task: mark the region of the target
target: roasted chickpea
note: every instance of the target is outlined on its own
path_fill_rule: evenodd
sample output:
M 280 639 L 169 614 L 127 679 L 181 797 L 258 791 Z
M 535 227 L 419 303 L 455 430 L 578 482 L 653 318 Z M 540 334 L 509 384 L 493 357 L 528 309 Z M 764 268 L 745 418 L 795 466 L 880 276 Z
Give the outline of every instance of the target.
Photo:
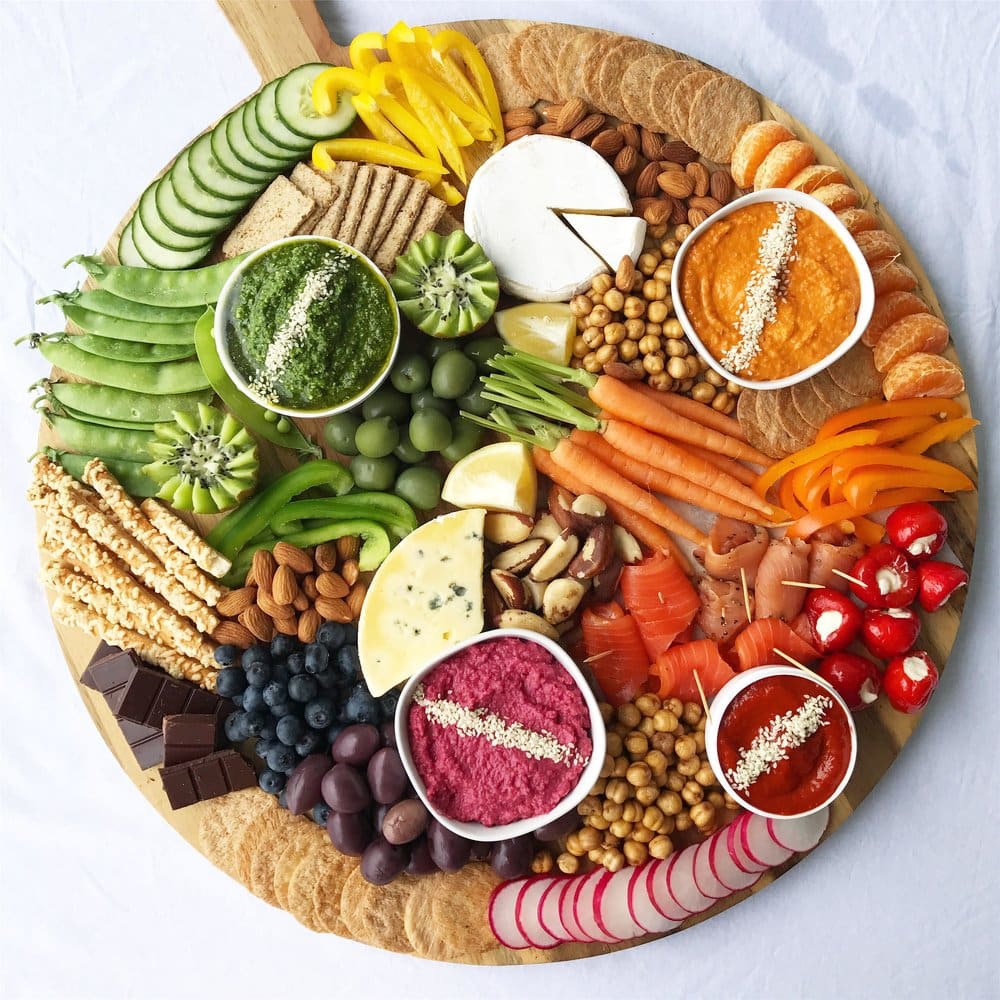
M 636 732 L 631 732 L 624 742 L 625 750 L 630 754 L 634 754 L 640 757 L 644 755 L 648 750 L 648 740 L 642 733 Z
M 716 817 L 716 811 L 714 805 L 709 802 L 703 801 L 692 806 L 690 813 L 691 818 L 697 828 L 703 831 L 710 829 L 715 825 Z
M 617 358 L 617 349 L 612 343 L 606 343 L 598 348 L 595 353 L 597 359 L 603 366 L 613 361 Z
M 675 379 L 683 379 L 687 372 L 687 367 L 683 358 L 679 357 L 671 357 L 667 365 L 667 371 L 670 376 Z
M 665 754 L 657 749 L 652 749 L 644 756 L 644 761 L 650 768 L 652 772 L 665 772 L 669 762 Z
M 602 296 L 613 287 L 613 276 L 607 273 L 603 273 L 594 277 L 591 284 L 592 290 L 601 294 Z
M 631 823 L 635 823 L 639 821 L 643 814 L 643 807 L 636 801 L 630 800 L 624 804 L 620 818 Z
M 661 374 L 664 370 L 664 358 L 659 354 L 648 354 L 643 359 L 643 367 L 646 372 L 651 375 Z
M 564 852 L 557 857 L 556 861 L 556 865 L 562 873 L 569 875 L 577 873 L 579 869 L 579 858 L 570 853 Z
M 697 748 L 699 753 L 703 753 L 705 751 L 706 747 L 705 733 L 703 729 L 699 729 L 694 732 L 693 737 L 695 740 Z
M 573 339 L 572 353 L 575 358 L 582 358 L 589 352 L 590 347 L 586 342 L 583 336 L 578 335 Z
M 604 794 L 608 779 L 604 778 L 599 778 L 590 791 L 589 796 L 599 796 Z
M 631 790 L 627 781 L 617 778 L 609 782 L 605 793 L 607 799 L 620 805 L 624 803 L 631 795 Z
M 582 335 L 583 342 L 593 351 L 604 344 L 604 334 L 602 328 L 589 328 Z
M 602 861 L 605 849 L 604 847 L 599 847 L 588 852 L 587 856 L 590 861 L 595 864 L 600 865 Z
M 602 863 L 604 868 L 611 872 L 616 872 L 621 870 L 625 865 L 625 858 L 623 852 L 617 849 L 609 849 L 604 852 Z
M 726 808 L 725 795 L 721 791 L 715 790 L 709 792 L 706 799 L 714 805 L 718 811 L 718 809 Z
M 655 802 L 659 794 L 659 789 L 656 783 L 652 783 L 635 788 L 635 798 L 638 803 L 643 806 L 647 806 Z
M 681 792 L 682 799 L 690 806 L 692 806 L 702 802 L 704 798 L 704 789 L 697 782 L 689 781 L 685 785 Z
M 634 341 L 639 341 L 645 334 L 645 322 L 639 318 L 631 318 L 626 321 L 625 326 L 627 339 Z
M 674 234 L 676 240 L 682 242 L 690 236 L 693 230 L 693 227 L 685 223 L 675 227 Z
M 676 714 L 666 708 L 661 708 L 654 714 L 653 719 L 654 727 L 658 732 L 665 733 L 673 733 L 678 728 L 679 720 Z
M 605 832 L 602 838 L 602 846 L 604 849 L 620 847 L 621 838 L 613 835 L 610 830 Z
M 625 325 L 619 322 L 613 322 L 604 327 L 604 333 L 605 343 L 609 345 L 619 345 L 625 340 L 626 336 Z
M 707 788 L 717 784 L 715 776 L 711 768 L 707 763 L 703 763 L 694 776 L 695 781 L 700 785 Z
M 618 758 L 623 752 L 623 744 L 621 736 L 612 731 L 608 731 L 606 739 L 606 752 L 613 758 Z
M 668 858 L 673 852 L 674 848 L 672 842 L 668 836 L 662 834 L 653 838 L 648 845 L 648 850 L 651 857 L 661 860 Z
M 665 816 L 675 816 L 683 810 L 684 806 L 683 802 L 679 794 L 675 791 L 663 791 L 656 800 L 657 807 L 661 809 Z
M 614 765 L 614 758 L 609 754 L 605 754 L 601 769 L 599 773 L 601 778 L 607 778 L 613 773 Z
M 661 752 L 667 758 L 668 764 L 673 757 L 675 737 L 669 733 L 655 733 L 650 743 L 655 750 Z
M 662 334 L 662 324 L 647 322 L 645 324 L 645 335 L 659 338 Z
M 654 832 L 638 824 L 634 829 L 629 839 L 636 842 L 646 844 L 655 836 Z
M 646 807 L 642 817 L 642 825 L 655 832 L 660 832 L 665 816 L 662 810 L 654 805 Z
M 700 359 L 697 355 L 691 354 L 685 360 L 688 372 L 688 377 L 692 379 L 698 375 L 699 375 L 702 370 L 702 363 Z
M 619 355 L 622 361 L 629 362 L 635 359 L 638 355 L 638 347 L 636 341 L 627 338 L 618 345 Z
M 632 764 L 629 768 L 626 775 L 626 779 L 629 784 L 636 788 L 649 784 L 653 775 L 648 765 L 642 762 Z
M 697 751 L 696 745 L 693 737 L 685 735 L 675 740 L 674 752 L 680 760 L 687 760 L 693 757 Z
M 619 722 L 634 729 L 638 724 L 642 716 L 638 708 L 630 702 L 626 702 L 617 708 L 617 718 Z
M 570 311 L 572 315 L 579 318 L 587 316 L 592 311 L 593 303 L 586 295 L 580 294 L 573 297 L 569 304 Z
M 603 297 L 603 293 L 591 290 L 589 293 L 585 293 L 593 305 L 602 304 Z
M 585 817 L 601 811 L 601 803 L 593 789 L 592 792 L 579 803 L 577 807 L 577 811 L 579 815 Z
M 675 770 L 686 778 L 692 778 L 701 767 L 701 760 L 696 756 L 689 759 L 678 761 Z
M 653 375 L 648 377 L 647 381 L 650 386 L 656 390 L 665 392 L 674 390 L 674 380 L 664 372 L 657 375 Z
M 660 279 L 652 279 L 644 282 L 642 289 L 643 297 L 649 302 L 666 299 L 669 289 L 666 282 Z
M 622 292 L 613 286 L 603 295 L 603 303 L 613 312 L 618 312 L 622 310 L 624 303 L 624 296 Z
M 601 832 L 591 827 L 584 827 L 574 834 L 580 846 L 587 852 L 601 845 Z
M 612 315 L 607 306 L 602 303 L 595 306 L 589 317 L 590 323 L 592 327 L 603 327 L 612 321 Z
M 596 358 L 595 352 L 591 352 L 582 359 L 582 366 L 588 373 L 595 374 L 602 372 L 603 366 Z
M 645 863 L 648 859 L 648 851 L 646 845 L 634 840 L 628 840 L 623 846 L 623 852 L 627 863 L 632 866 L 636 866 Z
M 628 822 L 622 819 L 611 822 L 610 831 L 615 836 L 623 839 L 631 834 L 634 824 Z
M 683 358 L 687 356 L 690 350 L 686 342 L 682 340 L 672 339 L 667 339 L 666 344 L 666 354 L 670 357 L 679 358 Z
M 696 702 L 688 702 L 683 705 L 682 719 L 687 726 L 694 726 L 702 716 L 703 712 L 701 705 Z
M 597 814 L 586 817 L 586 825 L 602 831 L 607 829 L 610 825 L 609 821 L 605 820 L 602 815 Z
M 644 717 L 640 722 L 637 730 L 649 740 L 655 732 L 651 717 Z
M 704 376 L 705 380 L 717 388 L 723 387 L 727 381 L 723 377 L 713 370 L 708 370 Z
M 659 248 L 664 257 L 670 259 L 676 256 L 679 249 L 679 241 L 675 238 L 671 238 L 662 241 L 659 245 Z
M 645 693 L 640 695 L 635 699 L 634 703 L 641 713 L 643 717 L 651 717 L 658 711 L 661 705 L 660 699 L 657 695 L 650 693 Z
M 648 321 L 656 323 L 664 323 L 668 317 L 668 309 L 666 303 L 662 301 L 655 301 L 650 303 L 646 313 Z
M 675 697 L 672 697 L 664 703 L 664 707 L 672 712 L 680 719 L 683 712 L 683 702 L 679 699 Z
M 620 721 L 615 721 L 610 728 L 623 739 L 633 731 L 632 726 L 629 725 Z
M 640 318 L 645 314 L 646 308 L 646 304 L 644 300 L 637 296 L 629 295 L 624 301 L 622 310 L 626 319 L 635 319 Z
M 601 814 L 605 820 L 611 823 L 622 817 L 624 805 L 611 800 L 606 800 L 602 805 Z
M 727 381 L 725 387 L 727 392 L 734 396 L 738 396 L 741 391 L 742 387 L 731 381 Z
M 651 354 L 661 349 L 661 342 L 659 337 L 647 334 L 639 341 L 638 346 L 639 352 L 644 355 Z
M 647 227 L 647 235 L 657 242 L 665 236 L 667 231 L 667 223 L 658 223 Z
M 582 846 L 577 832 L 573 832 L 566 837 L 566 851 L 575 856 L 581 856 L 586 852 Z
M 652 278 L 658 280 L 662 280 L 669 283 L 672 271 L 672 261 L 663 261 L 653 273 Z
M 679 793 L 686 783 L 686 778 L 675 769 L 668 771 L 665 786 L 672 791 Z
M 531 869 L 534 874 L 545 874 L 552 870 L 553 864 L 552 854 L 546 850 L 539 850 L 534 856 L 531 863 Z
M 688 812 L 681 812 L 675 819 L 675 828 L 676 832 L 681 833 L 691 829 L 693 822 Z
M 652 275 L 661 260 L 659 252 L 647 251 L 639 256 L 636 267 L 640 273 L 647 276 Z M 649 299 L 649 295 L 644 297 Z
M 679 339 L 684 336 L 684 332 L 679 320 L 675 318 L 671 318 L 664 322 L 663 327 L 663 331 L 665 336 L 671 339 Z
M 731 395 L 727 392 L 723 391 L 716 396 L 711 405 L 716 411 L 724 411 L 730 403 L 732 399 Z
M 613 771 L 613 778 L 624 778 L 630 762 L 626 757 L 621 757 L 616 759 Z
M 740 809 L 739 803 L 728 793 L 724 793 L 724 798 L 725 808 L 732 810 Z
M 716 388 L 707 382 L 699 382 L 692 387 L 691 394 L 692 398 L 701 403 L 710 403 L 716 394 Z

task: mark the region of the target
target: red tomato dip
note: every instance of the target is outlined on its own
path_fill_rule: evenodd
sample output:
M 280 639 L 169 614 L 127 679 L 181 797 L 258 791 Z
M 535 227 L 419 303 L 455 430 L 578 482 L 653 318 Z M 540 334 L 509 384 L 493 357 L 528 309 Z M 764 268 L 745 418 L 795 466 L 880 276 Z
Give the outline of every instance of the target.
M 751 805 L 766 812 L 782 815 L 797 815 L 819 807 L 833 795 L 844 778 L 850 761 L 852 738 L 847 714 L 827 689 L 807 677 L 772 676 L 751 684 L 734 697 L 720 721 L 717 740 L 719 760 L 728 783 Z
M 547 813 L 575 787 L 592 753 L 588 708 L 574 679 L 542 645 L 508 636 L 471 645 L 435 666 L 417 687 L 407 720 L 412 757 L 430 802 L 445 816 L 460 821 L 495 826 Z

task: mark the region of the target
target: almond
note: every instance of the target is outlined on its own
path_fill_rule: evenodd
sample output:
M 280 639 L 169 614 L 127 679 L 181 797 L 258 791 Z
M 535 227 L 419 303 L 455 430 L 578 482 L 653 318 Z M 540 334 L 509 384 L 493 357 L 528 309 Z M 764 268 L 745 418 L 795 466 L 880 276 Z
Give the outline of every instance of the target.
M 251 564 L 251 567 L 248 571 L 245 577 L 244 582 L 244 586 L 252 586 L 256 585 L 255 575 Z
M 679 225 L 685 223 L 687 219 L 687 208 L 685 204 L 681 199 L 675 198 L 669 198 L 672 208 L 669 222 L 674 225 Z
M 678 171 L 664 171 L 657 176 L 657 182 L 662 191 L 671 196 L 683 199 L 691 196 L 694 188 L 694 181 L 687 173 Z
M 285 541 L 280 541 L 274 546 L 273 553 L 274 559 L 278 565 L 288 567 L 296 573 L 301 574 L 306 574 L 313 571 L 313 561 L 309 554 L 304 550 Z
M 638 154 L 635 148 L 625 144 L 616 156 L 613 164 L 615 171 L 621 175 L 626 175 L 635 169 L 638 163 Z
M 594 136 L 590 143 L 591 147 L 598 153 L 606 158 L 613 157 L 621 150 L 624 145 L 624 139 L 618 131 L 614 129 L 605 129 Z
M 646 207 L 642 214 L 642 216 L 649 226 L 655 226 L 665 224 L 671 216 L 671 203 L 663 199 L 656 199 Z
M 256 601 L 256 606 L 264 613 L 272 618 L 286 618 L 294 615 L 294 608 L 291 603 L 285 604 L 277 602 L 270 594 L 262 590 L 258 590 Z
M 536 134 L 562 136 L 564 135 L 558 122 L 559 121 L 548 121 L 543 124 L 538 126 L 535 130 Z
M 604 126 L 606 119 L 604 115 L 599 113 L 592 113 L 585 118 L 569 133 L 569 137 L 576 140 L 583 140 L 596 133 Z
M 687 174 L 691 177 L 694 183 L 694 194 L 700 197 L 704 197 L 708 192 L 710 180 L 710 175 L 708 169 L 700 162 L 694 161 L 686 165 L 685 170 Z
M 274 636 L 274 626 L 271 618 L 257 606 L 252 606 L 239 615 L 239 623 L 245 627 L 255 638 L 263 642 L 269 642 Z
M 622 123 L 618 125 L 618 130 L 622 135 L 626 146 L 638 151 L 641 149 L 641 137 L 639 128 L 635 124 L 627 123 Z
M 662 151 L 664 143 L 662 136 L 643 127 L 640 131 L 640 148 L 643 155 L 650 160 L 657 160 L 663 157 Z
M 727 204 L 732 197 L 735 186 L 732 178 L 727 170 L 718 170 L 711 173 L 710 180 L 709 189 L 711 196 L 717 200 L 721 205 Z
M 286 635 L 292 636 L 296 636 L 298 631 L 298 624 L 295 616 L 287 618 L 279 619 L 274 619 L 274 627 L 276 632 Z
M 302 591 L 309 600 L 314 600 L 319 594 L 316 584 L 316 577 L 310 574 L 303 578 L 301 586 Z
M 295 573 L 289 565 L 281 564 L 278 568 L 272 582 L 271 595 L 275 602 L 281 605 L 292 605 L 299 592 L 299 587 Z
M 318 568 L 322 571 L 328 571 L 336 568 L 338 560 L 338 548 L 336 543 L 332 542 L 325 542 L 315 548 L 314 553 L 314 560 Z
M 350 559 L 345 561 L 341 568 L 340 573 L 344 580 L 349 586 L 353 586 L 360 574 L 359 566 L 356 559 Z
M 545 105 L 541 110 L 541 114 L 546 122 L 555 122 L 561 113 L 565 105 L 565 102 L 555 102 Z
M 245 649 L 252 645 L 255 637 L 245 626 L 236 621 L 223 620 L 212 633 L 213 640 L 221 645 L 230 644 Z
M 617 268 L 615 279 L 615 287 L 625 294 L 630 294 L 633 284 L 636 271 L 632 259 L 628 256 L 623 256 Z
M 340 560 L 344 560 L 357 559 L 360 549 L 360 541 L 357 536 L 349 535 L 337 539 L 335 543 L 337 554 Z
M 698 159 L 698 152 L 682 141 L 675 139 L 664 143 L 661 155 L 663 158 L 681 164 L 686 164 Z
M 346 596 L 350 588 L 342 576 L 335 572 L 330 571 L 318 575 L 316 579 L 316 586 L 318 591 L 321 596 L 331 598 L 341 598 Z
M 695 228 L 703 222 L 710 216 L 704 209 L 692 208 L 687 211 L 687 220 L 689 225 L 693 228 Z
M 635 188 L 635 194 L 639 197 L 654 197 L 660 190 L 657 180 L 657 176 L 661 172 L 659 163 L 654 161 L 647 164 L 640 173 L 636 181 Z
M 367 586 L 361 582 L 357 582 L 351 589 L 346 599 L 346 603 L 355 620 L 360 617 L 363 602 L 367 594 Z
M 310 643 L 315 640 L 316 634 L 322 620 L 320 614 L 314 609 L 309 609 L 301 614 L 298 621 L 297 630 L 297 636 L 302 643 Z
M 523 126 L 505 131 L 505 143 L 510 144 L 523 137 L 534 134 L 535 130 L 532 126 Z
M 264 548 L 254 553 L 252 561 L 252 570 L 255 582 L 259 589 L 270 592 L 273 578 L 276 571 L 277 565 L 272 554 Z
M 673 162 L 669 160 L 662 159 L 658 162 L 662 171 L 684 172 L 684 168 L 681 164 Z
M 704 196 L 696 196 L 688 199 L 688 207 L 705 211 L 709 215 L 713 214 L 721 208 L 721 204 L 712 197 Z
M 318 597 L 315 603 L 315 609 L 323 619 L 346 624 L 352 620 L 351 612 L 344 600 L 336 598 Z
M 300 589 L 293 602 L 293 606 L 297 612 L 301 613 L 304 612 L 310 608 L 312 603 L 311 599 L 304 593 Z
M 502 120 L 505 130 L 510 130 L 526 126 L 533 127 L 538 123 L 539 117 L 536 111 L 530 107 L 523 107 L 509 110 L 503 113 Z
M 563 106 L 555 120 L 562 134 L 568 134 L 586 118 L 589 110 L 585 102 L 579 96 L 568 100 Z M 547 116 L 551 122 L 551 116 Z
M 253 586 L 245 586 L 245 587 L 229 591 L 217 603 L 215 609 L 220 616 L 228 618 L 234 618 L 255 603 L 257 588 Z

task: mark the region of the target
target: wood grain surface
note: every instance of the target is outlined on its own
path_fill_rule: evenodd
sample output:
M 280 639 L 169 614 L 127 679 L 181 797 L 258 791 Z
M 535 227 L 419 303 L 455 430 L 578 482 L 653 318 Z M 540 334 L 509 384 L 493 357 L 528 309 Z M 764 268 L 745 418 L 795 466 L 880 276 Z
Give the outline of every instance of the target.
M 334 43 L 312 2 L 261 0 L 218 0 L 219 5 L 246 47 L 265 82 L 304 62 L 319 61 L 347 64 L 347 49 Z M 886 771 L 923 717 L 898 714 L 882 697 L 874 707 L 856 716 L 859 741 L 858 763 L 850 784 L 833 806 L 826 838 L 845 822 Z M 173 812 L 167 803 L 156 768 L 141 772 L 101 694 L 77 685 L 97 729 L 129 777 L 173 829 L 198 849 L 199 805 Z M 863 205 L 873 211 L 903 249 L 903 260 L 919 278 L 919 290 L 935 314 L 942 316 L 939 302 L 922 267 L 900 231 L 859 175 L 817 136 L 774 103 L 762 97 L 765 115 L 781 121 L 816 149 L 818 161 L 837 165 L 861 195 Z M 950 544 L 960 564 L 971 571 L 976 533 L 978 492 L 958 494 L 955 502 L 944 506 L 950 529 Z M 467 959 L 484 964 L 525 964 L 573 959 L 616 950 L 616 945 L 564 945 L 549 951 L 532 949 L 516 952 L 502 948 Z M 961 593 L 943 611 L 923 618 L 922 642 L 938 664 L 944 666 L 955 640 L 964 603 Z M 74 681 L 81 675 L 96 645 L 89 636 L 67 627 L 54 626 Z M 977 458 L 974 437 L 970 434 L 960 441 L 937 446 L 932 453 L 977 479 Z M 516 31 L 530 22 L 514 20 L 462 21 L 432 26 L 432 30 L 455 27 L 476 41 L 492 33 Z M 732 896 L 684 923 L 682 929 L 717 915 L 768 884 L 796 864 L 800 857 L 766 874 L 752 889 Z M 110 238 L 106 248 L 113 256 L 121 228 L 131 215 L 131 208 Z M 283 464 L 273 449 L 267 448 L 264 464 L 273 468 Z M 306 433 L 318 432 L 321 421 L 304 421 Z M 51 443 L 52 437 L 43 423 L 40 443 Z M 192 518 L 203 529 L 212 519 Z M 642 938 L 618 947 L 630 947 L 650 939 Z M 945 354 L 957 360 L 953 345 Z M 456 876 L 456 891 L 460 891 L 460 876 Z M 968 407 L 967 396 L 960 400 Z

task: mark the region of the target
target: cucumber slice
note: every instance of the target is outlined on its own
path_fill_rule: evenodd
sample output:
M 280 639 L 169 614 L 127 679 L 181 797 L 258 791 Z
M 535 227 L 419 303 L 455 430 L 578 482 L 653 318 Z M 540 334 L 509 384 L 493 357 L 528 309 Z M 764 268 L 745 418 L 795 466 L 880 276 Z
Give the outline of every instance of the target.
M 214 241 L 210 239 L 202 243 L 199 247 L 187 250 L 181 250 L 164 246 L 146 232 L 138 212 L 133 216 L 130 224 L 134 243 L 139 255 L 149 266 L 163 270 L 178 270 L 192 267 L 201 261 L 211 249 Z
M 222 197 L 209 191 L 198 182 L 190 168 L 190 147 L 180 154 L 169 173 L 172 188 L 178 199 L 185 207 L 200 215 L 228 219 L 239 213 L 247 202 L 246 198 L 233 199 Z
M 249 182 L 226 171 L 216 158 L 212 150 L 211 143 L 212 133 L 206 133 L 197 139 L 190 148 L 189 162 L 192 175 L 201 187 L 220 198 L 233 200 L 248 201 L 261 192 L 266 184 L 262 182 Z
M 184 204 L 177 196 L 170 171 L 157 183 L 155 191 L 155 206 L 161 218 L 171 230 L 192 237 L 214 236 L 227 227 L 232 219 L 239 212 L 234 212 L 228 217 L 213 216 L 194 211 Z
M 141 267 L 148 267 L 147 263 L 141 256 L 136 248 L 132 235 L 131 220 L 124 228 L 119 239 L 117 254 L 119 262 L 122 266 Z
M 257 96 L 244 105 L 242 112 L 242 121 L 243 129 L 247 139 L 254 148 L 267 156 L 281 160 L 286 163 L 300 159 L 302 153 L 299 149 L 290 150 L 286 147 L 280 146 L 268 137 L 261 128 L 257 116 Z
M 173 250 L 187 251 L 197 249 L 207 241 L 205 235 L 192 236 L 177 232 L 168 225 L 159 213 L 156 203 L 156 191 L 161 181 L 156 181 L 146 189 L 140 198 L 137 210 L 137 214 L 146 233 L 159 244 Z
M 229 173 L 248 182 L 267 183 L 274 177 L 274 171 L 251 167 L 241 161 L 236 155 L 229 143 L 226 131 L 231 114 L 218 123 L 212 131 L 211 136 L 211 145 L 212 151 L 220 165 Z
M 345 90 L 338 95 L 337 107 L 332 115 L 320 115 L 315 109 L 312 99 L 312 87 L 317 76 L 329 67 L 321 62 L 302 66 L 290 72 L 278 82 L 275 97 L 277 114 L 289 129 L 306 138 L 316 141 L 333 138 L 347 130 L 355 120 L 356 112 L 350 99 L 352 95 Z
M 276 101 L 277 88 L 281 79 L 270 82 L 258 95 L 255 112 L 258 123 L 264 134 L 274 143 L 303 156 L 311 149 L 312 141 L 293 131 L 279 117 Z
M 285 168 L 288 157 L 273 157 L 256 149 L 250 141 L 243 126 L 243 112 L 241 110 L 232 113 L 226 120 L 226 138 L 229 147 L 240 161 L 252 169 L 264 171 L 274 174 L 282 172 Z

